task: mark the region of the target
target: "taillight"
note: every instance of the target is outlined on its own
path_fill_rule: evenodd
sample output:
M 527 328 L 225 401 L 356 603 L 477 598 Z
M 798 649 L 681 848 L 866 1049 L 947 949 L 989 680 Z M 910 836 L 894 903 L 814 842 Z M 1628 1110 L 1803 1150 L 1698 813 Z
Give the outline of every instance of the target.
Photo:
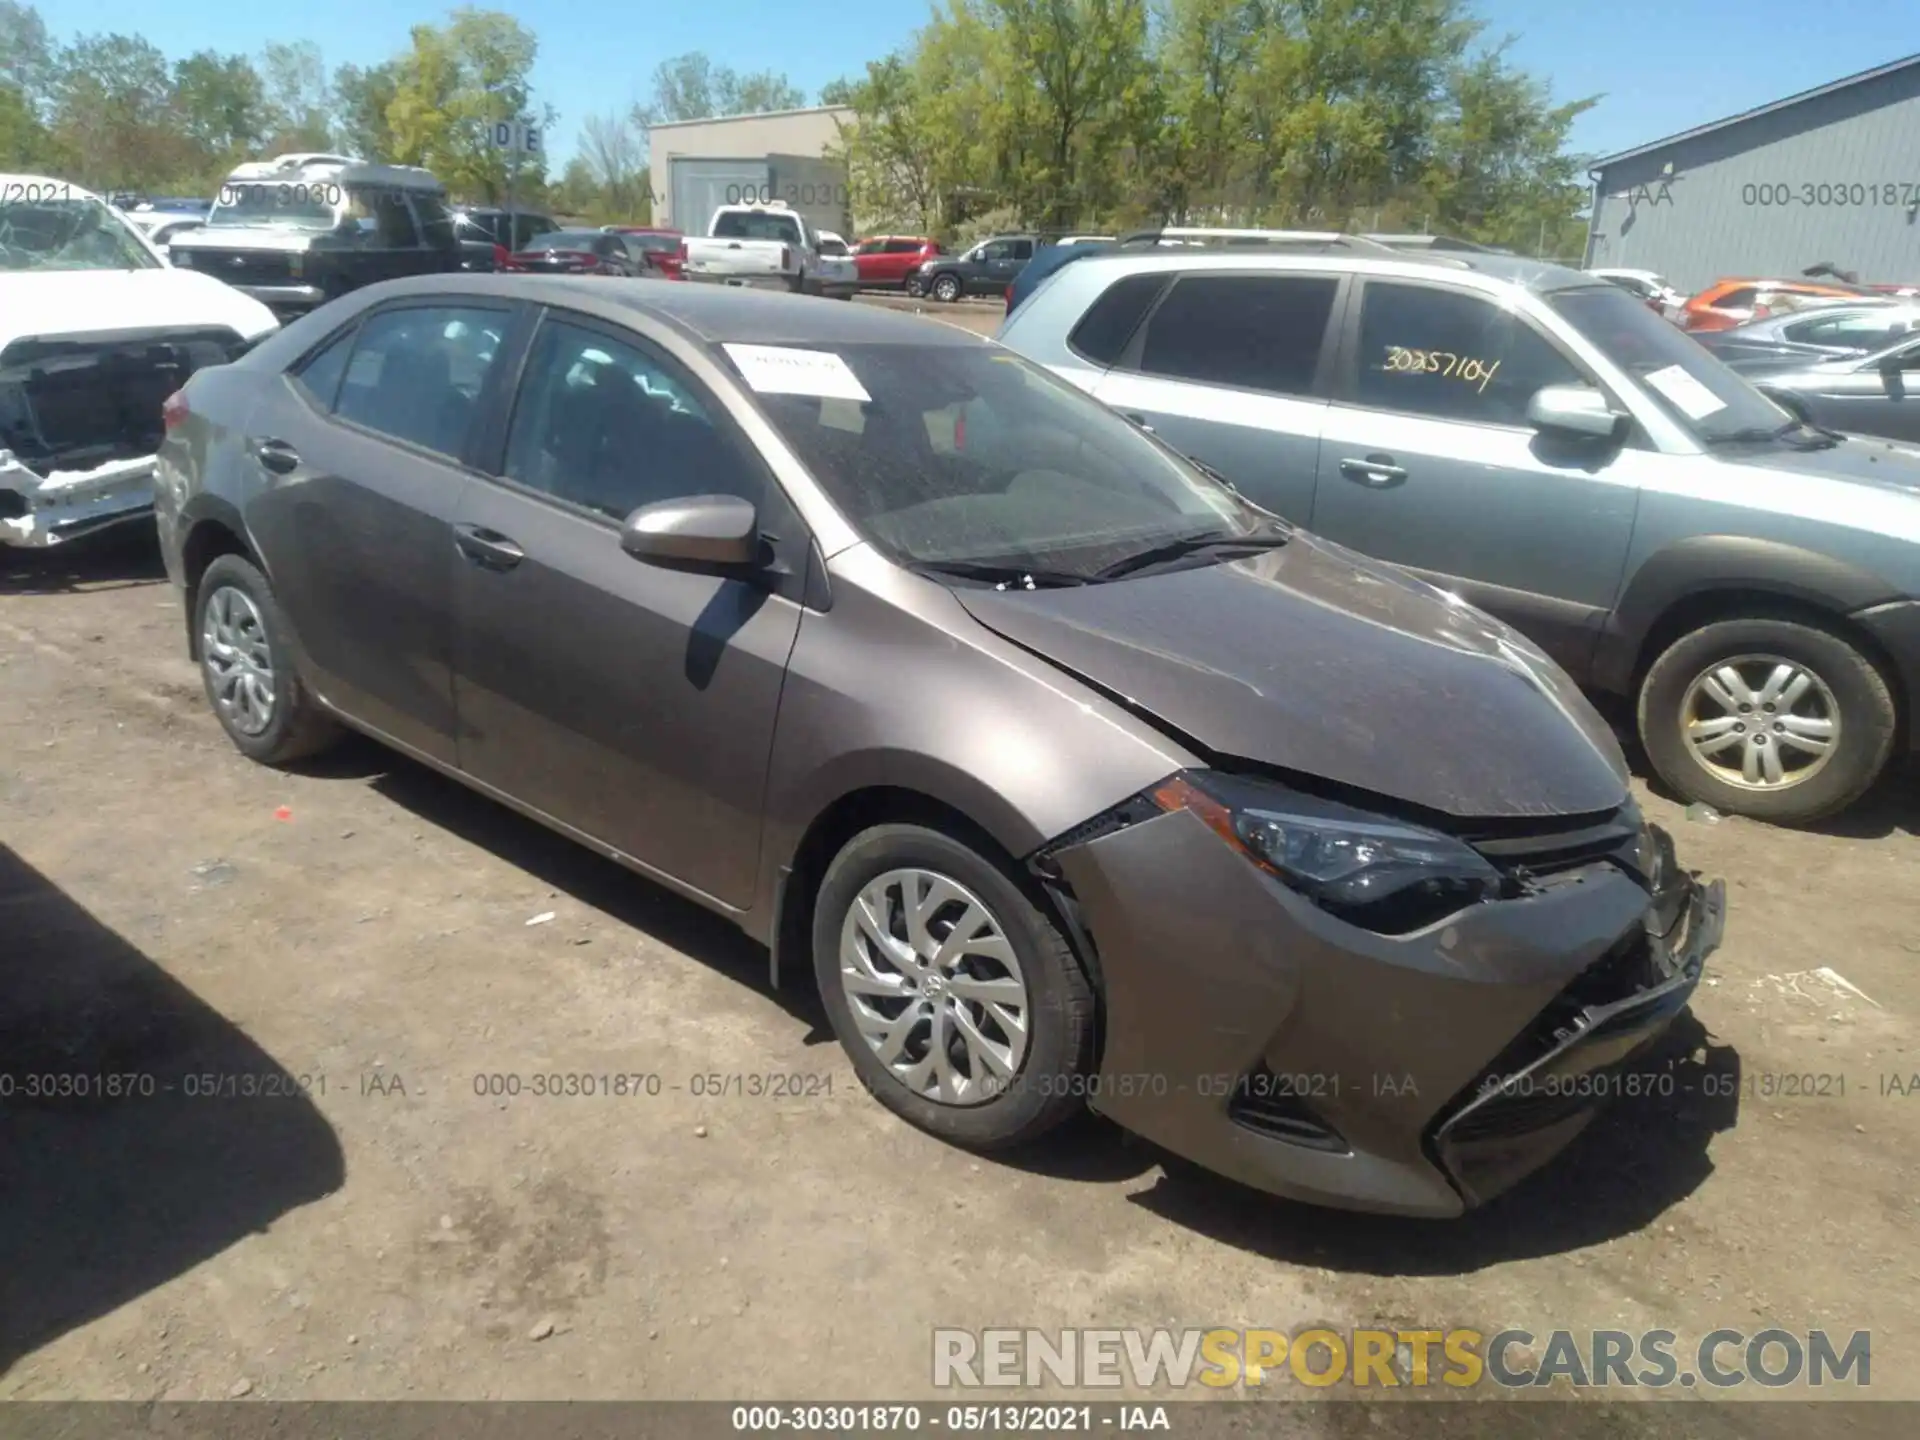
M 183 391 L 175 391 L 162 402 L 161 413 L 164 427 L 167 431 L 171 431 L 184 422 L 191 413 Z
M 497 243 L 492 247 L 493 253 L 493 261 L 496 269 L 503 270 L 507 268 L 510 257 L 510 253 L 505 246 Z
M 782 271 L 791 268 L 791 257 L 789 247 L 782 246 L 780 263 Z
M 1012 307 L 1013 295 L 1013 286 L 1009 284 L 1004 293 L 1005 311 L 1009 313 Z
M 677 263 L 684 266 L 688 259 L 688 245 L 684 237 L 678 244 L 676 256 Z

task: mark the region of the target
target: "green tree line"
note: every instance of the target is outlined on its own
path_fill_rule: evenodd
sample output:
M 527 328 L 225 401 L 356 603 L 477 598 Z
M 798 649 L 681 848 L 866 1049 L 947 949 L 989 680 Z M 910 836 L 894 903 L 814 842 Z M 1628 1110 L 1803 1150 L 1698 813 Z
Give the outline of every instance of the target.
M 897 51 L 826 87 L 818 101 L 851 107 L 843 144 L 858 225 L 959 239 L 1013 225 L 1102 232 L 1149 223 L 1432 230 L 1547 255 L 1580 253 L 1583 159 L 1566 151 L 1569 126 L 1594 100 L 1554 104 L 1542 83 L 1514 67 L 1465 0 L 939 0 L 927 24 Z M 32 5 L 0 0 L 0 166 L 57 173 L 98 189 L 209 195 L 237 161 L 293 150 L 334 150 L 431 169 L 464 201 L 497 203 L 507 191 L 507 163 L 485 143 L 487 122 L 527 113 L 556 118 L 530 85 L 538 37 L 510 15 L 466 6 L 412 30 L 408 48 L 378 65 L 329 67 L 312 42 L 271 45 L 256 56 L 201 51 L 172 61 L 143 36 L 84 35 L 58 45 Z M 809 99 L 781 73 L 738 73 L 696 51 L 658 64 L 640 104 L 584 119 L 571 157 L 557 176 L 531 161 L 513 176 L 519 199 L 576 218 L 644 223 L 652 211 L 646 130 L 665 121 L 796 108 Z
M 1149 223 L 1448 233 L 1535 253 L 1579 254 L 1584 160 L 1567 152 L 1569 126 L 1595 99 L 1553 104 L 1543 83 L 1515 68 L 1464 0 L 942 0 L 944 7 L 902 48 L 827 93 L 856 111 L 844 145 L 856 211 L 865 226 L 949 235 L 1018 224 L 1100 232 Z

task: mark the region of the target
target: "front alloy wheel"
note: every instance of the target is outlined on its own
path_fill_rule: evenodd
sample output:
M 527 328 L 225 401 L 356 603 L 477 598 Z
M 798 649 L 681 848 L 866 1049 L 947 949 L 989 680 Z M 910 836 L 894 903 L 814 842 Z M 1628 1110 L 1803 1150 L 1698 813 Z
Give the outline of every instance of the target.
M 1690 683 L 1682 702 L 1686 735 L 1693 758 L 1715 778 L 1729 785 L 1764 790 L 1799 786 L 1820 773 L 1836 752 L 1842 726 L 1839 704 L 1828 684 L 1814 671 L 1779 656 L 1750 655 L 1734 656 L 1705 670 Z
M 934 283 L 932 292 L 935 298 L 944 303 L 954 303 L 960 296 L 961 287 L 959 279 L 951 274 L 938 276 Z
M 951 1142 L 985 1151 L 1031 1140 L 1083 1111 L 1096 1064 L 1094 995 L 1088 976 L 1046 898 L 990 838 L 956 822 L 954 832 L 913 823 L 880 823 L 851 837 L 827 866 L 815 890 L 811 934 L 815 978 L 830 1021 L 861 1083 L 876 1099 L 912 1124 Z
M 840 942 L 840 981 L 851 1015 L 872 1052 L 909 1093 L 937 1103 L 962 1106 L 982 1103 L 1004 1090 L 1018 1072 L 1026 1054 L 1030 1001 L 1020 963 L 998 920 L 980 898 L 955 881 L 927 869 L 909 868 L 884 872 L 862 889 L 844 918 Z
M 1875 661 L 1845 632 L 1809 617 L 1772 615 L 1713 621 L 1678 637 L 1654 660 L 1641 684 L 1637 706 L 1639 735 L 1655 770 L 1685 800 L 1703 802 L 1723 811 L 1787 824 L 1804 824 L 1836 814 L 1860 798 L 1883 769 L 1895 743 L 1899 717 L 1891 686 Z

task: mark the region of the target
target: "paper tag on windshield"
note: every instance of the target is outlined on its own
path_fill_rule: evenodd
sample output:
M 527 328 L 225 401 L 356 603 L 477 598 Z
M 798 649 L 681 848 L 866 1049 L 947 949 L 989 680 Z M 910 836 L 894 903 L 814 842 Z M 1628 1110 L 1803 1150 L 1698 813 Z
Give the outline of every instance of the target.
M 1643 378 L 1691 419 L 1699 420 L 1725 408 L 1726 404 L 1680 365 L 1676 364 L 1646 374 Z
M 726 343 L 723 347 L 751 388 L 761 394 L 787 394 L 870 403 L 871 397 L 841 356 L 828 352 L 798 348 Z

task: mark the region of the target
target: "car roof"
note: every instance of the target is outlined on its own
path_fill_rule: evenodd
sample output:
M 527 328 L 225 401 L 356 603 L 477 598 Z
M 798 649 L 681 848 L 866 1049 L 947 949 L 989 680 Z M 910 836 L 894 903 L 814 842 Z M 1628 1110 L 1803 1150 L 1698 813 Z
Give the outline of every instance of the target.
M 1294 248 L 1269 250 L 1256 246 L 1125 250 L 1086 255 L 1070 267 L 1077 273 L 1129 273 L 1201 269 L 1342 272 L 1412 279 L 1478 276 L 1487 283 L 1476 288 L 1495 289 L 1504 284 L 1541 292 L 1605 284 L 1604 280 L 1564 266 L 1489 252 L 1405 252 L 1389 254 L 1330 251 L 1307 253 Z
M 722 284 L 657 280 L 613 281 L 552 276 L 454 272 L 386 281 L 356 293 L 369 299 L 436 296 L 490 296 L 529 303 L 572 304 L 603 316 L 611 308 L 665 321 L 700 343 L 711 345 L 731 343 L 788 344 L 891 344 L 927 347 L 953 347 L 991 343 L 984 337 L 957 327 L 874 306 Z

